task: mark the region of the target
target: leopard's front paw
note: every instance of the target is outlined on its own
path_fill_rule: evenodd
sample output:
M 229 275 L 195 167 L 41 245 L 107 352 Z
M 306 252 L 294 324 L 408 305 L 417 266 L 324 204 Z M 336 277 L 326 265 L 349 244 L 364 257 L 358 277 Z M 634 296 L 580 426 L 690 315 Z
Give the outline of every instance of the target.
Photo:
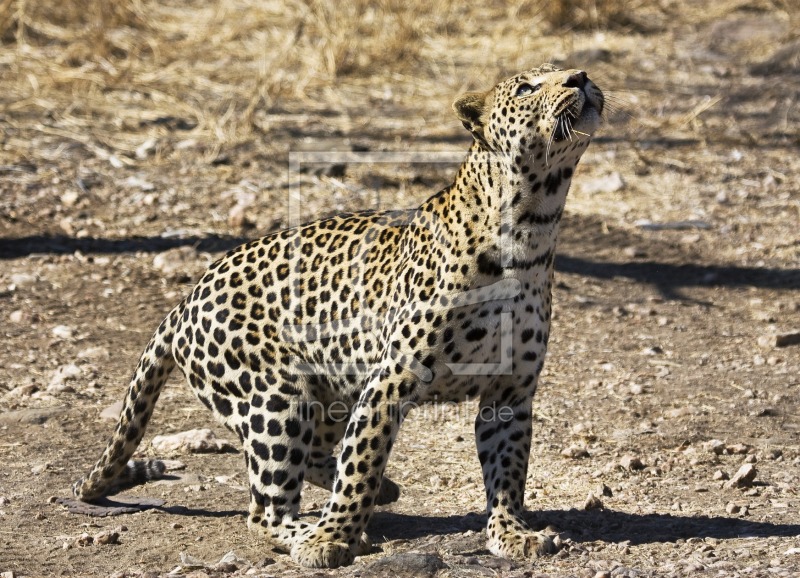
M 494 537 L 489 538 L 487 546 L 491 553 L 498 556 L 518 560 L 522 560 L 539 557 L 547 554 L 551 554 L 557 551 L 556 545 L 551 537 L 543 533 L 530 531 L 522 532 L 509 530 Z
M 558 549 L 552 537 L 544 533 L 533 531 L 523 519 L 509 513 L 500 513 L 499 515 L 491 516 L 487 524 L 488 548 L 494 555 L 517 560 L 523 560 L 555 553 Z
M 343 541 L 335 541 L 328 538 L 313 535 L 295 544 L 291 549 L 291 558 L 297 563 L 307 567 L 318 568 L 336 568 L 349 565 L 355 560 L 355 554 L 347 543 Z

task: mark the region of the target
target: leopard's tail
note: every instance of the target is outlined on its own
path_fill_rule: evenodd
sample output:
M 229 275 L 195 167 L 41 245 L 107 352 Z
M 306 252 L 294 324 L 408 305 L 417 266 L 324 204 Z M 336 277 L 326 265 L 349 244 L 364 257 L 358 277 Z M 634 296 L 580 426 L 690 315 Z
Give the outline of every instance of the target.
M 139 484 L 161 477 L 166 469 L 164 463 L 158 460 L 130 460 L 143 437 L 146 427 L 161 391 L 176 363 L 173 356 L 172 345 L 176 327 L 185 307 L 184 301 L 172 310 L 160 325 L 147 345 L 131 380 L 115 430 L 103 454 L 87 476 L 75 482 L 72 487 L 74 495 L 84 501 L 96 499 L 123 488 Z

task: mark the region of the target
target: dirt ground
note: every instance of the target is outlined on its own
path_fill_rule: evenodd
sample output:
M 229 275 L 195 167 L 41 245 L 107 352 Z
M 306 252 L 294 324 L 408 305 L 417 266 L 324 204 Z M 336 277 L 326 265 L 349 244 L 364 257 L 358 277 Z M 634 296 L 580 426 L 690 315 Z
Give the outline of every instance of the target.
M 563 23 L 534 1 L 467 9 L 448 2 L 434 15 L 412 0 L 347 14 L 363 25 L 348 37 L 324 3 L 174 0 L 160 5 L 131 1 L 134 17 L 88 36 L 77 31 L 60 11 L 25 14 L 24 3 L 1 2 L 0 135 L 0 571 L 3 576 L 386 576 L 800 576 L 800 343 L 790 344 L 800 330 L 800 21 L 793 2 L 727 1 L 608 2 L 627 9 L 621 13 L 570 12 Z M 485 549 L 483 488 L 472 433 L 474 405 L 413 414 L 402 429 L 387 472 L 403 488 L 399 502 L 378 509 L 368 529 L 375 550 L 346 569 L 315 571 L 301 568 L 246 530 L 247 490 L 241 453 L 171 455 L 186 466 L 171 479 L 132 489 L 125 495 L 163 499 L 163 507 L 104 518 L 73 514 L 52 499 L 69 496 L 69 487 L 97 458 L 115 422 L 102 412 L 120 400 L 142 348 L 157 325 L 215 256 L 240 242 L 313 216 L 368 207 L 410 207 L 450 182 L 458 154 L 439 162 L 361 162 L 363 152 L 459 153 L 470 140 L 449 110 L 454 96 L 545 61 L 584 68 L 609 96 L 605 123 L 574 178 L 560 239 L 553 336 L 534 407 L 534 440 L 525 500 L 532 525 L 560 534 L 559 553 L 524 564 L 495 558 Z M 140 453 L 152 456 L 151 437 L 205 427 L 232 441 L 175 375 L 161 397 Z M 290 164 L 297 151 L 357 152 L 349 162 Z M 318 513 L 327 495 L 311 486 L 304 491 L 303 512 Z M 730 481 L 741 468 L 752 470 L 738 486 Z

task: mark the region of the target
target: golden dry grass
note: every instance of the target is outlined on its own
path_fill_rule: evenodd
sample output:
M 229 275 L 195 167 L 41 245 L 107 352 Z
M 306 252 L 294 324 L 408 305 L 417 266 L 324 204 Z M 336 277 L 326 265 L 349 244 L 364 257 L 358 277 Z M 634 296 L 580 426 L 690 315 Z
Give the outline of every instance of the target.
M 488 2 L 479 7 L 450 0 L 430 3 L 419 0 L 389 0 L 336 3 L 331 0 L 173 0 L 165 3 L 148 0 L 0 0 L 0 81 L 3 87 L 0 104 L 9 132 L 0 165 L 45 154 L 30 135 L 77 143 L 100 156 L 114 155 L 124 165 L 148 139 L 163 137 L 167 127 L 181 126 L 180 139 L 190 137 L 203 144 L 211 157 L 223 147 L 239 146 L 268 131 L 270 112 L 359 109 L 387 99 L 415 104 L 434 122 L 447 114 L 440 102 L 480 81 L 485 86 L 501 76 L 592 44 L 590 36 L 602 28 L 643 33 L 667 18 L 702 14 L 708 10 L 692 0 L 523 0 Z M 729 0 L 714 7 L 717 12 L 735 5 L 797 13 L 792 0 Z

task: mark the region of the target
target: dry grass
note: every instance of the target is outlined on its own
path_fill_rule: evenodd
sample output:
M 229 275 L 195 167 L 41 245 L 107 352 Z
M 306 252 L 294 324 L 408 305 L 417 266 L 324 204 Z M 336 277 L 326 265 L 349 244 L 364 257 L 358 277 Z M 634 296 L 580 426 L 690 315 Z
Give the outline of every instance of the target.
M 358 113 L 389 103 L 416 107 L 433 123 L 449 113 L 441 104 L 460 90 L 491 83 L 499 76 L 570 53 L 588 43 L 599 28 L 643 32 L 642 21 L 658 22 L 650 16 L 679 15 L 681 5 L 693 6 L 691 0 L 521 0 L 485 3 L 481 8 L 450 0 L 433 3 L 416 0 L 389 0 L 336 3 L 331 0 L 173 0 L 165 3 L 152 0 L 0 0 L 0 81 L 3 86 L 0 104 L 7 132 L 0 165 L 45 160 L 58 154 L 60 143 L 75 143 L 96 155 L 130 165 L 145 142 L 156 141 L 155 160 L 169 154 L 181 141 L 192 138 L 213 158 L 223 147 L 237 147 L 269 134 L 273 117 L 288 111 L 330 111 Z M 789 12 L 795 4 L 789 0 L 731 0 L 726 5 L 769 6 Z

